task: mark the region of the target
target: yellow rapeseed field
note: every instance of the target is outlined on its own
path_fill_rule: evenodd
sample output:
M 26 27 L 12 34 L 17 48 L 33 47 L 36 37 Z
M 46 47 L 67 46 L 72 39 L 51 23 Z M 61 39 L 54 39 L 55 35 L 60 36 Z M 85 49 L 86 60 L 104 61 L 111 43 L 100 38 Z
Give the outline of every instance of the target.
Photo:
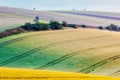
M 11 68 L 13 69 L 7 68 L 0 68 L 0 80 L 119 80 L 119 78 L 115 78 L 102 76 L 89 75 L 76 73 L 60 72 L 54 71 L 37 70 L 33 70 L 19 69 L 15 69 Z

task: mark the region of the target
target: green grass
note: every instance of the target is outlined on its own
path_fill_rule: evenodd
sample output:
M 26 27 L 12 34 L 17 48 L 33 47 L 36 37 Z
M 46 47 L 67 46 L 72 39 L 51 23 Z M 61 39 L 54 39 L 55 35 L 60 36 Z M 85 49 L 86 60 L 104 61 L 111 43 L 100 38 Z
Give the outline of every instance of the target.
M 45 31 L 35 32 L 25 33 L 17 35 L 15 35 L 3 38 L 0 39 L 0 66 L 3 67 L 25 68 L 36 69 L 54 70 L 63 71 L 74 72 L 78 72 L 80 71 L 84 73 L 88 72 L 91 73 L 104 75 L 108 75 L 111 73 L 115 72 L 120 69 L 118 66 L 120 67 L 120 65 L 117 65 L 118 63 L 120 64 L 120 58 L 112 60 L 105 62 L 105 64 L 99 65 L 100 62 L 104 62 L 107 59 L 111 58 L 111 57 L 119 55 L 120 49 L 119 50 L 120 44 L 120 37 L 119 35 L 120 33 L 107 31 L 103 31 L 92 29 L 67 29 L 65 30 Z M 107 64 L 110 64 L 112 69 L 117 67 L 117 69 L 115 69 L 109 73 L 109 68 L 104 68 L 104 66 L 110 66 Z M 117 60 L 119 61 L 115 64 L 115 61 Z M 93 65 L 95 66 L 93 67 L 89 67 Z M 97 70 L 101 70 L 101 73 L 100 71 L 98 72 Z M 108 73 L 104 73 L 104 72 L 108 72 Z M 114 62 L 114 65 L 111 64 L 113 64 Z

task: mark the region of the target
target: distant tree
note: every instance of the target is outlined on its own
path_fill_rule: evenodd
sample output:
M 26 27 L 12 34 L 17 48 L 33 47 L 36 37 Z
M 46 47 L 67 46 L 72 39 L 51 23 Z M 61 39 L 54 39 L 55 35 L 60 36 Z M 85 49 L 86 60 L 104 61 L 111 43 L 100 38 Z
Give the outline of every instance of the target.
M 86 9 L 83 9 L 83 11 L 86 11 Z
M 99 26 L 98 29 L 103 30 L 103 27 L 101 26 Z
M 120 27 L 118 27 L 118 31 L 120 31 Z
M 38 23 L 41 25 L 38 27 L 42 30 L 49 30 L 50 28 L 50 26 L 48 24 L 44 23 Z
M 33 10 L 36 10 L 36 8 L 33 8 Z
M 87 26 L 85 25 L 79 25 L 83 28 L 85 28 Z
M 113 30 L 108 26 L 106 26 L 105 29 L 109 30 Z
M 66 21 L 63 21 L 62 24 L 62 26 L 67 27 L 68 25 Z
M 72 11 L 75 12 L 75 8 L 73 8 Z
M 23 25 L 20 27 L 28 31 L 36 31 L 45 30 L 49 30 L 50 28 L 49 24 L 45 23 L 36 22 L 35 24 L 27 23 L 24 24 L 26 25 Z
M 109 25 L 111 26 L 109 26 L 112 30 L 117 31 L 118 27 L 117 25 L 111 24 Z
M 118 31 L 119 29 L 119 27 L 117 25 L 111 24 L 105 28 L 108 30 Z
M 50 28 L 54 30 L 61 29 L 63 29 L 63 26 L 57 21 L 51 20 L 50 23 Z
M 29 22 L 27 24 L 26 22 L 24 26 L 23 24 L 21 27 L 22 28 L 29 31 L 30 29 L 31 31 L 31 23 Z
M 75 28 L 76 26 L 76 24 L 68 24 L 69 27 Z

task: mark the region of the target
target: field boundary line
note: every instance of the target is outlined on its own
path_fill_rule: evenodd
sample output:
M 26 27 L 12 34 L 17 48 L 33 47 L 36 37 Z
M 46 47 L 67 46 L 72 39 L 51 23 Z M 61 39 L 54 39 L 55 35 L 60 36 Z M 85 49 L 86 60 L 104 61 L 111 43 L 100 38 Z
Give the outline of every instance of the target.
M 117 56 L 110 57 L 104 60 L 98 62 L 84 69 L 77 71 L 80 72 L 86 73 L 86 74 L 91 72 L 95 70 L 95 68 L 97 68 L 103 65 L 116 60 L 119 59 L 120 59 L 120 55 L 115 55 Z

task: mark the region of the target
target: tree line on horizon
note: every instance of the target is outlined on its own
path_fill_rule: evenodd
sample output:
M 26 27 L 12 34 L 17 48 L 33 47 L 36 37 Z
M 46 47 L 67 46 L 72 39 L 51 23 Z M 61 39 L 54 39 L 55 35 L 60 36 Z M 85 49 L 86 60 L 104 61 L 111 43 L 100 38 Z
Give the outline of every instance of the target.
M 120 31 L 120 27 L 116 25 L 112 24 L 110 24 L 110 25 L 105 27 L 101 26 L 97 27 L 85 25 L 73 24 L 69 24 L 65 21 L 64 21 L 61 23 L 57 22 L 59 21 L 52 20 L 48 23 L 45 23 L 37 21 L 38 22 L 32 23 L 28 22 L 21 26 L 17 27 L 18 28 L 9 29 L 1 33 L 0 34 L 0 38 L 1 38 L 12 35 L 17 34 L 18 34 L 28 31 L 28 32 L 31 31 L 37 31 L 52 30 L 60 30 L 65 28 L 63 27 L 70 27 L 75 29 L 79 27 L 84 28 L 91 28 L 103 30 L 118 31 Z

